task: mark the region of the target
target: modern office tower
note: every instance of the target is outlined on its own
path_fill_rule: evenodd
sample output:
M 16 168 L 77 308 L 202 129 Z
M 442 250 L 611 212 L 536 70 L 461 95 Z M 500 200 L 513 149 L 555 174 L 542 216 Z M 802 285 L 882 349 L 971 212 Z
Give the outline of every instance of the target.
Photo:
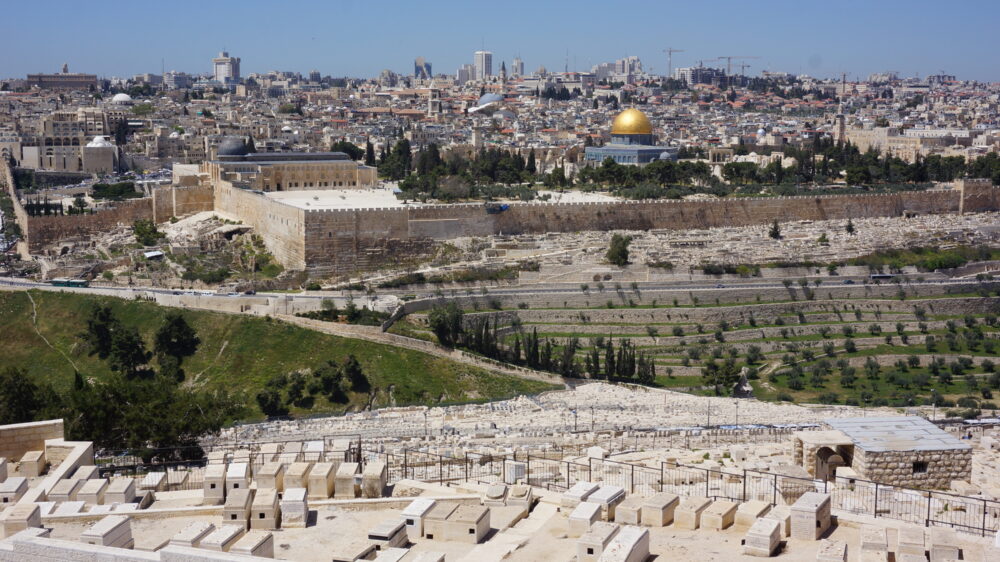
M 215 80 L 225 83 L 236 83 L 240 81 L 240 65 L 241 59 L 237 57 L 230 57 L 228 52 L 224 51 L 219 53 L 219 57 L 213 59 L 214 75 Z
M 476 51 L 474 54 L 475 80 L 484 80 L 492 76 L 492 52 L 486 51 Z
M 414 77 L 417 79 L 429 79 L 433 77 L 431 63 L 426 61 L 424 57 L 416 57 L 414 64 Z

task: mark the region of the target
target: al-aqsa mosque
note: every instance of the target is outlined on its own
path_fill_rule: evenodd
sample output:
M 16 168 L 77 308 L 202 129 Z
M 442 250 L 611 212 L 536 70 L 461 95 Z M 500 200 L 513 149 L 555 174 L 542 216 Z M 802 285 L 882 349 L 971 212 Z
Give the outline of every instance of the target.
M 608 158 L 620 164 L 644 165 L 657 160 L 677 160 L 677 148 L 656 146 L 652 125 L 644 113 L 634 108 L 629 108 L 618 114 L 612 123 L 610 144 L 599 147 L 587 147 L 585 151 L 585 163 L 596 166 Z

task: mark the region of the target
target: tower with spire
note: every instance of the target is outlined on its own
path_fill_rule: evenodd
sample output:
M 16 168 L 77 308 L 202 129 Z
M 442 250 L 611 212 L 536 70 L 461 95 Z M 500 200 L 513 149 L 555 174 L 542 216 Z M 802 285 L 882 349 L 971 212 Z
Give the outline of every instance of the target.
M 501 62 L 500 76 L 500 80 L 502 84 L 506 84 L 507 78 L 507 73 L 506 69 L 505 62 Z

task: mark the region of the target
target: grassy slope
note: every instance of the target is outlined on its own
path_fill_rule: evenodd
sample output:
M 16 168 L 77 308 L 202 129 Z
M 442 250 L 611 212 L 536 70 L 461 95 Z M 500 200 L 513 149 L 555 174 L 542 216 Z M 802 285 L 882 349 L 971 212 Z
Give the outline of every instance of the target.
M 185 361 L 184 367 L 190 381 L 208 388 L 222 388 L 246 392 L 255 417 L 260 415 L 252 398 L 272 374 L 317 367 L 327 360 L 343 361 L 350 353 L 357 357 L 373 385 L 381 390 L 376 403 L 387 405 L 390 399 L 385 390 L 391 387 L 395 404 L 430 403 L 504 398 L 523 393 L 535 393 L 555 387 L 546 384 L 497 374 L 415 351 L 324 334 L 266 319 L 187 310 L 184 317 L 196 330 L 202 342 L 197 354 Z M 100 377 L 108 373 L 106 363 L 83 352 L 77 336 L 84 328 L 91 306 L 97 301 L 110 303 L 118 316 L 126 325 L 138 327 L 148 346 L 168 309 L 149 303 L 71 294 L 34 291 L 30 294 L 38 305 L 38 330 L 58 349 L 67 354 L 84 375 Z M 22 368 L 33 378 L 64 388 L 71 383 L 73 370 L 68 360 L 46 345 L 31 326 L 32 306 L 26 293 L 0 292 L 0 354 L 2 365 Z M 312 411 L 337 411 L 343 409 L 319 399 Z M 363 403 L 365 396 L 353 396 L 353 406 Z

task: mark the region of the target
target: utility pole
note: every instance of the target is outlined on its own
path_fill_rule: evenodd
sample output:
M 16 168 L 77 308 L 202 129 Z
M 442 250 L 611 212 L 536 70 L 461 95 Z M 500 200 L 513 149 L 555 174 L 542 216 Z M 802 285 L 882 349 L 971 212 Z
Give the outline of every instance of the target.
M 667 78 L 672 78 L 672 54 L 677 53 L 686 52 L 680 49 L 675 49 L 671 47 L 666 48 L 668 49 L 663 50 L 668 56 L 668 67 Z

